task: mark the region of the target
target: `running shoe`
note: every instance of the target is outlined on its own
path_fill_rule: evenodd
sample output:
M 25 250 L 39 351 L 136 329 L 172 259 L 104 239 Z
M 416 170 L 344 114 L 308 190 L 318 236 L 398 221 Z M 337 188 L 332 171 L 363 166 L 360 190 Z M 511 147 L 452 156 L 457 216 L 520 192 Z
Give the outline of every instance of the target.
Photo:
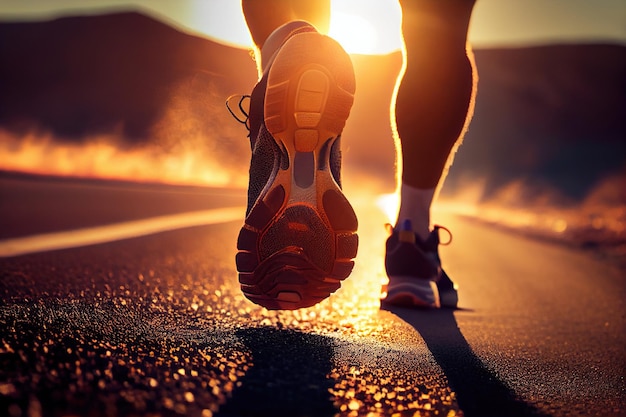
M 381 303 L 409 307 L 443 307 L 456 308 L 458 301 L 457 287 L 441 267 L 441 262 L 438 251 L 440 240 L 439 232 L 444 229 L 448 234 L 450 239 L 442 245 L 446 245 L 451 242 L 452 236 L 448 229 L 436 225 L 426 240 L 422 240 L 413 230 L 410 220 L 405 220 L 398 230 L 390 230 L 391 234 L 386 243 L 386 249 L 385 266 L 389 281 L 382 289 L 381 298 Z
M 269 61 L 263 75 L 250 96 L 249 117 L 240 101 L 239 108 L 246 116 L 245 122 L 249 129 L 252 151 L 246 217 L 238 238 L 236 261 L 242 291 L 248 299 L 268 309 L 297 309 L 315 305 L 337 290 L 353 269 L 358 244 L 356 215 L 342 191 L 340 173 L 341 166 L 340 137 L 353 103 L 355 88 L 354 70 L 349 56 L 336 41 L 319 33 L 308 23 L 288 33 Z

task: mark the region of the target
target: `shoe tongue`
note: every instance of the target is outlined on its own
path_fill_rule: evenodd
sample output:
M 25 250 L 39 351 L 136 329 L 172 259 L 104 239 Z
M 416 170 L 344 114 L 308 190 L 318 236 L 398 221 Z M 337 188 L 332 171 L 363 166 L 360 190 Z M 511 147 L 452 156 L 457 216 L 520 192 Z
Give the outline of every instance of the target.
M 400 230 L 403 231 L 413 231 L 412 223 L 410 219 L 404 219 L 401 224 L 400 226 Z
M 398 228 L 398 241 L 413 244 L 415 244 L 417 239 L 420 238 L 413 232 L 412 224 L 410 219 L 404 219 L 400 224 Z
M 398 240 L 403 242 L 414 243 L 424 250 L 430 252 L 436 252 L 439 244 L 439 237 L 438 228 L 436 227 L 432 230 L 426 240 L 423 240 L 418 234 L 413 231 L 412 223 L 410 219 L 404 219 L 398 226 L 396 231 L 398 234 Z

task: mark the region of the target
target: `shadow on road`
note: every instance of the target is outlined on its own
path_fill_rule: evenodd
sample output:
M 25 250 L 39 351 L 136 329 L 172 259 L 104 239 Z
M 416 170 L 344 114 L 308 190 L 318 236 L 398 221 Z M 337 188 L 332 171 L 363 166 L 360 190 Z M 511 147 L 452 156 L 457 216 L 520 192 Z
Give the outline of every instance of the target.
M 329 391 L 334 385 L 334 381 L 326 376 L 332 370 L 332 357 L 333 351 L 330 339 L 322 336 L 308 334 L 293 330 L 280 330 L 268 327 L 241 329 L 235 333 L 250 351 L 252 357 L 251 366 L 244 377 L 240 380 L 242 384 L 234 390 L 231 398 L 221 407 L 217 416 L 221 417 L 250 415 L 259 416 L 331 416 L 339 412 L 333 405 Z
M 456 393 L 458 404 L 466 417 L 501 416 L 545 416 L 534 407 L 518 399 L 513 391 L 492 372 L 487 368 L 475 354 L 458 327 L 454 314 L 454 310 L 449 309 L 429 310 L 417 310 L 391 306 L 383 306 L 384 309 L 393 313 L 414 327 L 420 334 L 447 378 L 452 389 Z

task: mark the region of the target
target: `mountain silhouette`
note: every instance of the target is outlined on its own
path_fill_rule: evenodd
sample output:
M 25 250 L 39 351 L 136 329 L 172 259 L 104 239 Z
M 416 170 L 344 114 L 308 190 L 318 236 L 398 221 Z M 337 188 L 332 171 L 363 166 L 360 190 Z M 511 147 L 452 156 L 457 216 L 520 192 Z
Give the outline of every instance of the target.
M 475 51 L 480 80 L 474 119 L 467 136 L 467 145 L 462 146 L 455 164 L 455 169 L 488 177 L 496 189 L 510 178 L 523 178 L 528 182 L 539 185 L 547 181 L 571 197 L 582 198 L 588 190 L 605 176 L 617 173 L 626 174 L 626 88 L 626 47 L 617 45 L 551 45 L 526 48 L 483 50 Z
M 76 143 L 88 141 L 95 135 L 110 135 L 119 147 L 158 142 L 166 148 L 186 136 L 202 137 L 192 146 L 206 146 L 209 152 L 225 155 L 249 152 L 244 129 L 231 119 L 223 104 L 230 94 L 249 94 L 256 80 L 256 67 L 249 51 L 223 45 L 208 39 L 183 33 L 162 22 L 138 13 L 131 12 L 91 16 L 66 17 L 44 22 L 0 22 L 0 128 L 18 137 L 33 132 L 45 132 L 58 141 Z M 517 178 L 554 187 L 579 199 L 603 177 L 626 172 L 626 46 L 609 44 L 551 45 L 506 49 L 477 49 L 475 53 L 480 79 L 474 119 L 445 185 L 450 191 L 462 186 L 462 178 L 469 176 L 488 178 L 491 190 Z M 388 116 L 389 102 L 401 63 L 400 52 L 377 56 L 353 55 L 357 81 L 356 101 L 344 134 L 345 161 L 377 174 L 383 182 L 393 183 L 394 148 Z M 231 159 L 234 169 L 245 169 L 248 159 L 239 157 Z
M 11 23 L 0 23 L 0 92 L 0 125 L 13 130 L 44 129 L 65 140 L 82 140 L 90 135 L 114 131 L 128 141 L 149 141 L 151 129 L 159 119 L 170 100 L 174 89 L 184 80 L 192 80 L 199 87 L 212 88 L 205 93 L 220 96 L 250 91 L 256 78 L 254 62 L 249 53 L 177 31 L 165 24 L 139 13 L 130 12 L 86 17 L 67 17 L 45 22 Z

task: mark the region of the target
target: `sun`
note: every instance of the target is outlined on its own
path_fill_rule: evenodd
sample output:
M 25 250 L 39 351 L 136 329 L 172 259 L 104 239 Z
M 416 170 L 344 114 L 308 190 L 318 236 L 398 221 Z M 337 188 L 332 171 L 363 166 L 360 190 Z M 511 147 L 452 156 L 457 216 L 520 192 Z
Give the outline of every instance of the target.
M 331 5 L 331 17 L 329 35 L 339 42 L 348 53 L 363 54 L 386 54 L 402 49 L 402 40 L 400 27 L 401 23 L 401 10 L 397 0 L 362 0 L 358 1 L 350 0 L 332 0 Z
M 398 0 L 331 0 L 330 28 L 328 34 L 339 42 L 349 53 L 360 54 L 386 54 L 400 50 L 402 46 L 401 25 L 401 8 Z M 189 0 L 185 2 L 150 2 L 146 0 L 135 0 L 147 3 L 145 7 L 161 16 L 169 16 L 172 22 L 177 22 L 188 29 L 206 35 L 223 43 L 238 47 L 253 47 L 252 41 L 242 12 L 240 0 Z
M 378 35 L 374 26 L 363 17 L 338 12 L 332 14 L 329 34 L 332 38 L 339 42 L 348 53 L 369 54 L 374 53 L 378 40 Z

